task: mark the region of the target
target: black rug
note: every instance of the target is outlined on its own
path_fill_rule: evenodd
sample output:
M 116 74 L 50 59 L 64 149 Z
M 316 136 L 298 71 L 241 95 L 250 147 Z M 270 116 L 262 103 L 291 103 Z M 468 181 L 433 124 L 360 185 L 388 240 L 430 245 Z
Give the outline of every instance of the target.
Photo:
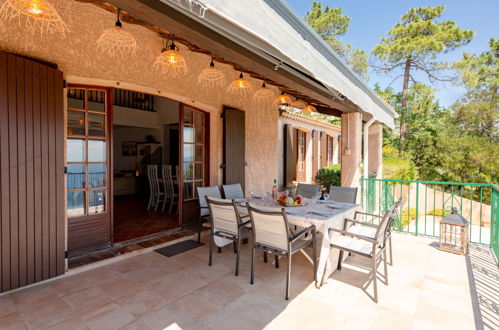
M 154 251 L 168 257 L 171 257 L 176 255 L 190 250 L 205 245 L 202 243 L 197 243 L 197 241 L 191 240 L 187 240 L 171 245 L 156 250 Z

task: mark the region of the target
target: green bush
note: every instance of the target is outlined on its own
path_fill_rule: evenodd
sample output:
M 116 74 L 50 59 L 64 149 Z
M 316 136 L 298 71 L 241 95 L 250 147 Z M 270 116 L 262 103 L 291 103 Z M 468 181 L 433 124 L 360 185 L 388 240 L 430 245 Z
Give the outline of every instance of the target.
M 410 208 L 408 209 L 403 209 L 401 218 L 402 222 L 402 225 L 404 228 L 408 226 L 409 222 L 416 219 L 416 209 L 414 208 Z
M 393 148 L 389 146 L 385 146 L 383 149 L 383 179 L 402 180 L 413 180 L 417 179 L 417 168 L 412 160 L 407 156 L 400 156 Z
M 322 186 L 322 191 L 328 193 L 331 185 L 337 186 L 341 186 L 341 166 L 338 164 L 334 165 L 331 165 L 327 167 L 320 168 L 317 173 L 315 177 L 315 182 Z
M 435 209 L 428 212 L 427 211 L 427 215 L 433 215 L 441 217 L 447 216 L 448 215 L 452 213 L 448 210 L 443 209 L 439 208 L 441 209 Z

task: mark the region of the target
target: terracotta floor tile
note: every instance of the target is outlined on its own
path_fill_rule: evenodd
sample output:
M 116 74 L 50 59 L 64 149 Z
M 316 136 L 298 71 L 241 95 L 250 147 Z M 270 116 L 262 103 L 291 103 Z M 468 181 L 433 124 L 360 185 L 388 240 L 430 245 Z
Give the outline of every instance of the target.
M 77 312 L 80 314 L 90 311 L 102 305 L 114 302 L 106 293 L 96 286 L 92 284 L 92 286 L 69 295 L 64 296 L 63 300 Z
M 133 316 L 140 317 L 161 308 L 166 303 L 159 295 L 155 294 L 153 290 L 146 288 L 122 297 L 116 300 L 118 304 L 129 311 Z
M 116 299 L 132 293 L 137 291 L 141 288 L 136 282 L 127 279 L 122 276 L 101 282 L 97 285 L 100 289 L 108 294 L 111 298 Z
M 124 326 L 136 320 L 136 318 L 125 309 L 115 303 L 110 303 L 99 307 L 93 310 L 86 313 L 81 314 L 80 317 L 87 326 L 92 329 L 119 329 Z
M 3 314 L 5 315 L 0 316 L 0 327 L 3 329 L 9 330 L 14 329 L 29 329 L 28 325 L 25 322 L 20 313 L 16 312 L 12 312 L 14 313 Z

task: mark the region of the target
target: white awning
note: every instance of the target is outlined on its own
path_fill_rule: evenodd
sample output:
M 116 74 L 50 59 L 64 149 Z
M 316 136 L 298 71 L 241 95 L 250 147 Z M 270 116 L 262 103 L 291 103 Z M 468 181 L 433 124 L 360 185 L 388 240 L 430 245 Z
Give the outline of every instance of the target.
M 331 91 L 332 95 L 338 96 L 342 94 L 355 104 L 364 112 L 372 115 L 378 121 L 391 128 L 394 128 L 394 119 L 397 115 L 392 109 L 381 101 L 369 87 L 338 58 L 329 45 L 322 40 L 283 0 L 246 0 L 242 1 L 228 0 L 161 0 L 166 3 L 180 5 L 184 9 L 190 7 L 192 13 L 197 13 L 197 19 L 218 32 L 247 47 L 252 48 L 269 55 L 276 59 L 276 63 L 292 67 L 318 80 Z

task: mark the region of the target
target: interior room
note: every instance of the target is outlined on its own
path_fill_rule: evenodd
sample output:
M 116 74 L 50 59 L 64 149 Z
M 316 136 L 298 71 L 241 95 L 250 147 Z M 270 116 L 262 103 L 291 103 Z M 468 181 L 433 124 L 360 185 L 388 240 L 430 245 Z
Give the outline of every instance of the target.
M 165 198 L 164 194 L 158 199 L 150 200 L 151 190 L 156 185 L 163 194 L 168 190 L 164 177 L 170 175 L 163 173 L 163 165 L 171 165 L 171 180 L 174 195 L 179 191 L 176 185 L 176 169 L 179 162 L 179 103 L 165 98 L 135 92 L 116 89 L 113 96 L 113 144 L 112 148 L 113 158 L 113 218 L 114 242 L 126 241 L 176 228 L 179 224 L 178 209 L 178 198 Z M 152 169 L 147 165 L 156 165 L 157 172 Z

